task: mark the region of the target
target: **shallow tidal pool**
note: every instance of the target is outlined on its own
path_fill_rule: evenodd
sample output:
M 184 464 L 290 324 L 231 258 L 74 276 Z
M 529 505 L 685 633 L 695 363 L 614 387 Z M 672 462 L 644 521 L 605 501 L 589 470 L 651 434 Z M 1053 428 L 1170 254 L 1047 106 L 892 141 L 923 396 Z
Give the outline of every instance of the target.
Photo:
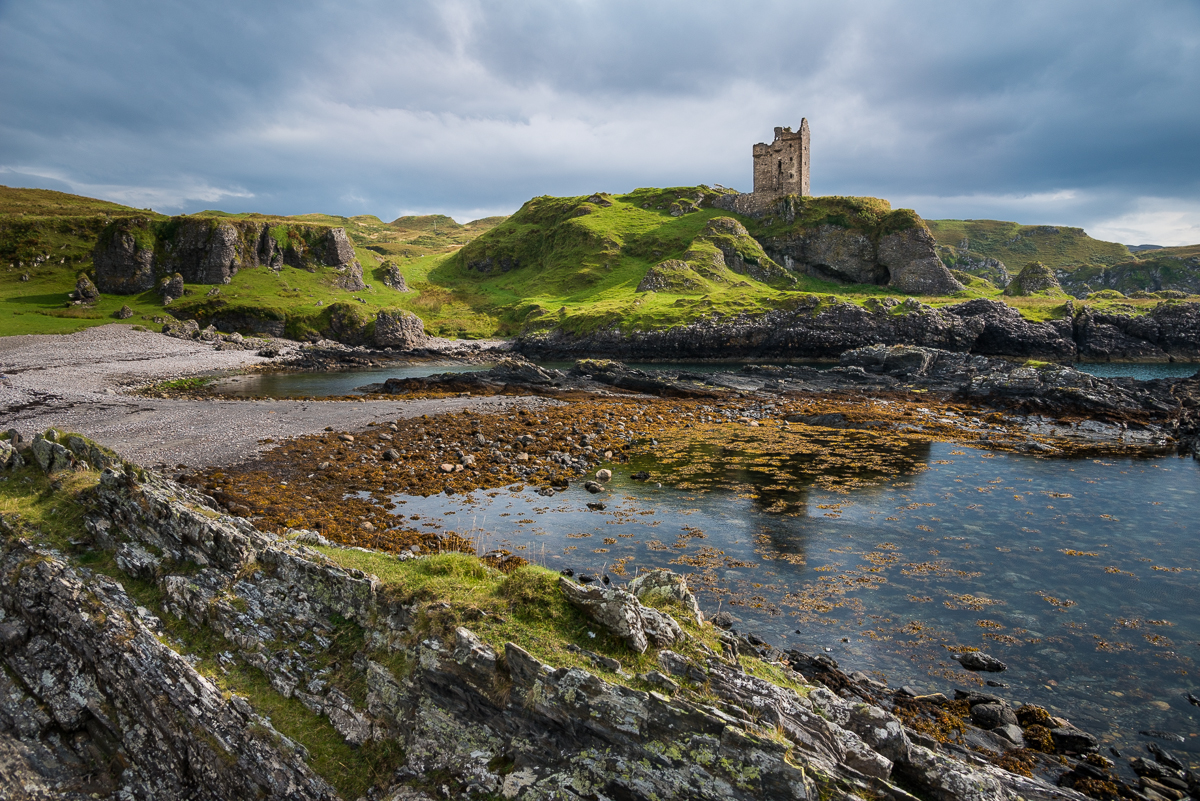
M 1052 459 L 998 453 L 952 444 L 909 444 L 891 458 L 912 465 L 902 472 L 876 470 L 865 456 L 821 472 L 819 448 L 801 458 L 788 454 L 750 454 L 707 446 L 613 466 L 615 476 L 602 495 L 590 495 L 576 482 L 565 492 L 546 498 L 527 486 L 454 495 L 392 497 L 407 525 L 456 532 L 475 540 L 480 554 L 501 547 L 547 567 L 628 579 L 640 569 L 662 566 L 688 574 L 707 614 L 730 611 L 740 632 L 756 632 L 776 646 L 830 654 L 848 672 L 859 670 L 926 692 L 978 687 L 987 678 L 1008 685 L 988 692 L 1047 707 L 1132 757 L 1148 739 L 1139 731 L 1157 730 L 1182 738 L 1158 741 L 1200 763 L 1200 710 L 1185 695 L 1200 692 L 1196 661 L 1200 649 L 1200 462 L 1175 457 Z M 1010 665 L 1002 674 L 965 672 L 951 657 L 962 648 L 982 649 Z M 640 469 L 652 473 L 647 483 L 629 478 Z M 604 502 L 604 510 L 588 510 L 588 503 Z

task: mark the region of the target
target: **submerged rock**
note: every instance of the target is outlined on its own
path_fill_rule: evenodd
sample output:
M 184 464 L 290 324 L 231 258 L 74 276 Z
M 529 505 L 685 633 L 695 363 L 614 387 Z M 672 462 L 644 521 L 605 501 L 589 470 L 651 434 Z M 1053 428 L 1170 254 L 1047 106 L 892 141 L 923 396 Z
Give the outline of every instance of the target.
M 999 672 L 1007 670 L 1007 665 L 1000 660 L 985 653 L 977 651 L 970 651 L 958 655 L 954 657 L 965 669 L 974 671 Z

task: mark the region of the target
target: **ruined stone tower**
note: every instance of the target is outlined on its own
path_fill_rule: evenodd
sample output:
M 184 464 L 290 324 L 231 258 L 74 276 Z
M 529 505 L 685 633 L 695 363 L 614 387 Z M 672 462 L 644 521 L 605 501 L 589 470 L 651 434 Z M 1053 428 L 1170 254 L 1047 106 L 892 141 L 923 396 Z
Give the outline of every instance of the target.
M 792 194 L 809 197 L 810 135 L 807 120 L 802 119 L 799 131 L 794 133 L 790 127 L 778 127 L 774 129 L 775 138 L 771 144 L 760 143 L 753 146 L 753 194 L 766 201 Z

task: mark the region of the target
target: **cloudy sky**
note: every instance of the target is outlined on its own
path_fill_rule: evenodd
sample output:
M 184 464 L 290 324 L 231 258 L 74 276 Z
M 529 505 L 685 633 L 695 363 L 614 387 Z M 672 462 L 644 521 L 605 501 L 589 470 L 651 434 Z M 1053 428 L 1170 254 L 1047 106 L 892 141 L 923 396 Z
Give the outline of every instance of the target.
M 0 0 L 0 184 L 65 190 L 171 213 L 203 210 L 354 214 L 448 213 L 461 221 L 516 210 L 528 197 L 710 183 L 750 190 L 751 144 L 770 140 L 773 126 L 811 122 L 813 194 L 878 195 L 930 218 L 987 218 L 1083 226 L 1094 236 L 1129 243 L 1200 243 L 1200 4 L 1196 0 L 1005 2 L 739 2 L 617 0 L 242 2 Z

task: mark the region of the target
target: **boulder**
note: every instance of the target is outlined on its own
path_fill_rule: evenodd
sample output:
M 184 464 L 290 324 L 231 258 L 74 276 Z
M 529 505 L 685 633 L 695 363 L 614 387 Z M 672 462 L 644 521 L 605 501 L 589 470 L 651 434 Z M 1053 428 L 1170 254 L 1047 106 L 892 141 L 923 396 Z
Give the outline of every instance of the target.
M 972 706 L 970 712 L 972 722 L 981 728 L 991 730 L 1002 726 L 1019 724 L 1016 715 L 1011 708 L 1003 704 L 997 703 L 984 703 Z
M 1003 294 L 1007 296 L 1027 296 L 1037 294 L 1065 295 L 1059 282 L 1052 270 L 1040 262 L 1035 261 L 1027 264 L 1009 284 L 1005 289 Z
M 1050 729 L 1056 751 L 1067 753 L 1087 753 L 1096 751 L 1098 747 L 1098 740 L 1094 736 L 1070 725 Z
M 392 310 L 381 310 L 376 317 L 374 333 L 374 344 L 379 347 L 389 347 L 410 350 L 424 347 L 426 340 L 423 322 L 418 316 L 405 310 L 394 309 Z
M 163 325 L 161 332 L 168 336 L 183 339 L 194 339 L 198 337 L 200 329 L 198 323 L 194 320 L 177 320 L 171 319 Z
M 640 600 L 646 600 L 657 597 L 677 603 L 687 610 L 688 616 L 694 619 L 697 624 L 702 624 L 704 619 L 697 600 L 688 587 L 685 577 L 666 569 L 656 569 L 635 577 L 628 585 L 628 590 Z
M 383 266 L 383 272 L 382 281 L 384 285 L 397 291 L 404 292 L 409 291 L 407 287 L 405 279 L 398 266 L 393 262 L 386 262 Z
M 559 579 L 560 587 L 569 602 L 598 624 L 622 639 L 631 649 L 643 654 L 651 642 L 658 647 L 667 647 L 680 640 L 685 636 L 677 621 L 669 614 L 643 606 L 632 592 L 615 587 L 600 585 L 581 585 L 564 576 Z
M 133 315 L 133 310 L 127 305 L 122 305 L 120 309 L 113 314 L 118 319 L 130 319 Z
M 93 304 L 100 299 L 100 292 L 85 272 L 78 275 L 76 286 L 74 291 L 70 297 L 74 300 L 79 301 L 85 304 Z
M 17 448 L 8 440 L 0 440 L 0 470 L 8 469 L 17 470 L 24 466 L 25 463 Z
M 168 304 L 182 296 L 184 292 L 184 277 L 178 271 L 169 277 L 164 276 L 158 283 L 157 290 L 161 297 L 164 304 Z
M 75 457 L 68 449 L 58 442 L 58 433 L 51 428 L 44 433 L 36 434 L 30 447 L 34 461 L 43 472 L 50 474 L 74 468 L 76 462 Z
M 859 703 L 852 706 L 847 727 L 861 738 L 868 746 L 894 763 L 907 762 L 911 747 L 902 723 L 896 717 L 879 707 L 867 704 Z
M 564 576 L 559 578 L 559 585 L 568 601 L 598 624 L 623 640 L 630 648 L 639 653 L 645 653 L 649 644 L 640 604 L 632 594 L 621 589 L 578 584 Z

